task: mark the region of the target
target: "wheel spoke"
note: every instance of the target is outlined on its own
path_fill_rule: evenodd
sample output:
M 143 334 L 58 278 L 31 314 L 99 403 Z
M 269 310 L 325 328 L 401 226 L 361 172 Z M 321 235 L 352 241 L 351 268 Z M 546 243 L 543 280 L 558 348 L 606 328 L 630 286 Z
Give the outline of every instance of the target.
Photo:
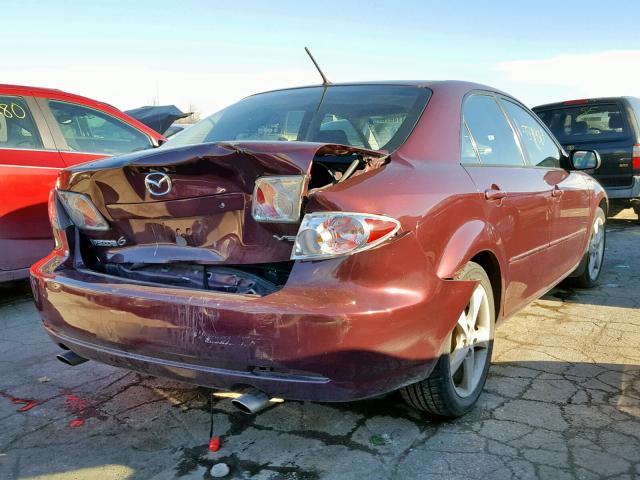
M 469 330 L 468 317 L 468 316 L 465 310 L 464 309 L 460 316 L 457 323 L 460 327 L 465 337 L 468 337 L 470 332 Z
M 469 324 L 469 330 L 472 331 L 475 329 L 477 319 L 482 303 L 483 299 L 485 295 L 484 289 L 479 285 L 474 291 L 471 298 L 468 318 Z
M 464 358 L 463 365 L 463 377 L 461 387 L 470 393 L 474 386 L 475 357 L 474 350 L 470 348 Z
M 463 363 L 466 357 L 468 350 L 466 347 L 456 348 L 456 349 L 450 353 L 450 373 L 452 376 L 455 375 Z

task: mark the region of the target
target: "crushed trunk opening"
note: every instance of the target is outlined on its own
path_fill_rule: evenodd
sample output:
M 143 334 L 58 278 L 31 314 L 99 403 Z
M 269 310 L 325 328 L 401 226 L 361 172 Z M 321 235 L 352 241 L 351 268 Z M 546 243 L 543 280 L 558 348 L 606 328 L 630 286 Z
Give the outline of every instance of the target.
M 353 177 L 380 167 L 389 159 L 386 153 L 341 145 L 300 142 L 234 142 L 195 145 L 190 147 L 170 148 L 113 158 L 78 167 L 61 178 L 61 189 L 87 194 L 110 225 L 108 231 L 81 231 L 80 243 L 83 262 L 90 268 L 133 280 L 238 293 L 268 294 L 283 284 L 281 274 L 288 267 L 276 269 L 281 273 L 276 280 L 263 277 L 264 269 L 254 272 L 245 268 L 268 264 L 288 265 L 292 247 L 291 238 L 295 237 L 300 223 L 269 223 L 256 221 L 251 214 L 254 185 L 257 178 L 268 176 L 301 175 L 305 177 L 300 220 L 304 215 L 304 207 L 309 197 Z M 170 178 L 171 189 L 164 195 L 152 194 L 144 180 L 152 172 L 161 172 Z M 207 266 L 224 265 L 228 270 L 213 270 Z M 157 264 L 172 264 L 169 269 L 158 268 Z

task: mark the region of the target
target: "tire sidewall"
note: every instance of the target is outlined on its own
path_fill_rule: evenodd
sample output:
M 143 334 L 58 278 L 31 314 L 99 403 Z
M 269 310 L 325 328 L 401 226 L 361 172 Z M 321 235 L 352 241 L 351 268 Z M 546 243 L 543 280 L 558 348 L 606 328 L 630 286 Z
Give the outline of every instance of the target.
M 585 270 L 586 276 L 589 284 L 595 285 L 599 278 L 603 270 L 604 258 L 606 250 L 606 216 L 603 210 L 598 206 L 594 219 L 591 230 L 591 234 L 589 237 L 589 243 L 587 247 L 586 255 L 587 259 Z M 591 239 L 591 235 L 593 235 L 593 228 L 598 218 L 602 218 L 603 222 L 602 226 L 604 234 L 603 243 L 603 253 L 602 258 L 600 262 L 600 267 L 595 277 L 591 277 L 590 268 L 589 269 L 591 260 L 589 254 L 589 250 Z

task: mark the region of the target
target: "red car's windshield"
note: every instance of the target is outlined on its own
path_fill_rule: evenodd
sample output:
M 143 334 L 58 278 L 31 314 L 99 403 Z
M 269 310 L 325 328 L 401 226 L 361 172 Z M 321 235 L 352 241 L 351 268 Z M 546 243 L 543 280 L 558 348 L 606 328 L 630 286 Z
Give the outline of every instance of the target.
M 169 142 L 167 146 L 178 146 L 209 142 L 258 140 L 269 141 L 308 141 L 341 144 L 370 149 L 392 151 L 398 148 L 406 139 L 415 125 L 432 93 L 429 89 L 413 86 L 381 85 L 343 85 L 345 86 L 312 87 L 270 92 L 249 97 L 205 119 Z

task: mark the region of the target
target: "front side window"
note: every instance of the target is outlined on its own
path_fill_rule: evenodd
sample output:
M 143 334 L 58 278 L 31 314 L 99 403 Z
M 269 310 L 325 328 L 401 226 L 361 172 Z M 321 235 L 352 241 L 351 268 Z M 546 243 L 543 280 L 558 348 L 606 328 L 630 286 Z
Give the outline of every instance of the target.
M 501 100 L 502 105 L 512 120 L 513 124 L 519 131 L 523 146 L 532 165 L 544 167 L 560 167 L 560 151 L 552 139 L 538 121 L 524 109 L 518 105 L 508 100 Z
M 477 148 L 482 164 L 495 165 L 510 165 L 519 166 L 524 164 L 524 160 L 516 139 L 515 133 L 509 124 L 507 119 L 492 95 L 474 94 L 467 98 L 463 106 L 463 120 L 467 125 Z
M 537 114 L 562 144 L 572 143 L 626 139 L 630 136 L 623 110 L 617 103 L 572 105 L 542 110 L 535 110 Z
M 69 147 L 72 151 L 114 155 L 128 153 L 153 147 L 149 137 L 144 133 L 118 119 L 98 110 L 75 104 L 50 100 L 48 104 Z
M 338 85 L 326 87 L 312 87 L 270 92 L 249 97 L 205 119 L 169 142 L 166 146 L 178 146 L 209 142 L 253 140 L 272 141 L 304 141 L 342 144 L 376 150 L 394 151 L 405 141 L 417 122 L 431 94 L 429 89 L 413 86 L 379 85 Z
M 24 99 L 20 97 L 10 96 L 0 96 L 0 148 L 13 149 L 42 149 L 43 145 L 33 117 Z

